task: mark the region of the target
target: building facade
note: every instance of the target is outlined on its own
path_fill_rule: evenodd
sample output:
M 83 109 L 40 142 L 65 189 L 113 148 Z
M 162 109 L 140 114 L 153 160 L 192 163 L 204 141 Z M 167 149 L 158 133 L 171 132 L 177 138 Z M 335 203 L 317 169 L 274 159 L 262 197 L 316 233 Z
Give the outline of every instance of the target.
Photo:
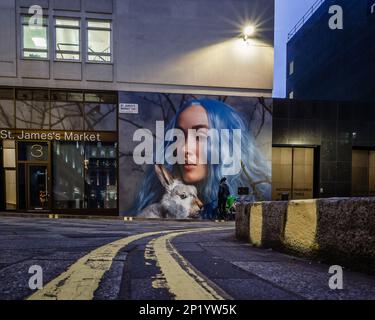
M 272 141 L 273 145 L 272 168 L 272 199 L 281 199 L 283 193 L 287 193 L 290 199 L 301 199 L 360 196 L 375 196 L 375 133 L 373 129 L 375 125 L 375 109 L 373 103 L 326 101 L 310 101 L 282 99 L 273 99 L 273 124 Z
M 375 54 L 375 44 L 373 40 L 375 29 L 375 0 L 318 0 L 316 4 L 289 34 L 290 39 L 287 45 L 287 97 L 302 100 L 319 100 L 356 101 L 369 102 L 374 101 L 373 93 L 375 89 L 373 78 L 375 71 L 375 65 L 373 61 Z
M 5 0 L 0 2 L 0 16 L 2 23 L 0 34 L 0 134 L 1 145 L 0 166 L 0 210 L 88 214 L 120 214 L 132 207 L 124 193 L 132 191 L 132 180 L 122 173 L 128 170 L 126 140 L 127 128 L 138 124 L 130 117 L 140 109 L 145 118 L 156 109 L 164 110 L 161 114 L 165 120 L 172 116 L 154 101 L 162 97 L 174 113 L 179 101 L 201 97 L 230 101 L 255 111 L 251 121 L 258 121 L 258 114 L 267 114 L 266 133 L 256 132 L 263 144 L 271 145 L 271 112 L 266 103 L 258 108 L 259 97 L 268 98 L 272 95 L 273 66 L 274 1 L 213 0 L 169 0 L 158 2 L 147 0 Z M 243 40 L 243 27 L 250 22 L 256 27 L 255 35 L 248 41 Z M 264 153 L 270 165 L 271 149 L 264 146 Z

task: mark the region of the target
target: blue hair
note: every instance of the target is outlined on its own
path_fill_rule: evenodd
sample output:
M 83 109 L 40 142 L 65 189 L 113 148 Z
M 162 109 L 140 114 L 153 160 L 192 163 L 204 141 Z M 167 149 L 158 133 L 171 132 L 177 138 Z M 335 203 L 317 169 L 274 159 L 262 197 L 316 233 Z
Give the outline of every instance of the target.
M 171 129 L 175 128 L 180 115 L 185 110 L 193 105 L 199 105 L 204 108 L 208 116 L 209 128 L 220 130 L 227 129 L 231 132 L 235 129 L 241 129 L 241 169 L 238 174 L 226 176 L 228 185 L 230 189 L 231 194 L 236 195 L 238 187 L 249 187 L 250 191 L 249 201 L 258 201 L 265 200 L 269 197 L 271 188 L 271 182 L 270 178 L 271 170 L 269 166 L 255 145 L 254 139 L 248 128 L 239 113 L 230 106 L 220 101 L 208 99 L 195 99 L 186 102 L 178 111 L 165 130 L 166 132 Z M 149 205 L 160 201 L 164 193 L 163 188 L 157 177 L 153 166 L 150 166 L 147 170 L 143 181 L 133 207 L 133 213 L 138 214 Z M 206 204 L 207 210 L 211 210 L 216 207 L 217 197 L 220 181 L 223 177 L 223 164 L 210 164 L 210 154 L 208 154 L 208 174 L 205 180 L 197 185 L 198 192 L 198 196 L 202 202 Z M 166 168 L 171 171 L 175 171 L 173 166 L 166 164 Z M 166 147 L 173 142 L 165 142 Z M 207 150 L 208 152 L 212 149 L 208 146 Z

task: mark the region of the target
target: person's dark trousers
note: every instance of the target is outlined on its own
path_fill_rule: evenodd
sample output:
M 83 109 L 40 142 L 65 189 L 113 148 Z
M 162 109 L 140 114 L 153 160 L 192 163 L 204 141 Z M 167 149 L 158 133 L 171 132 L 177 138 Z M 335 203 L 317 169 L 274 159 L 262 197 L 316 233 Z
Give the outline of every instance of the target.
M 225 198 L 221 198 L 223 199 L 219 199 L 218 203 L 219 211 L 219 219 L 224 219 L 226 215 L 226 205 L 227 199 Z

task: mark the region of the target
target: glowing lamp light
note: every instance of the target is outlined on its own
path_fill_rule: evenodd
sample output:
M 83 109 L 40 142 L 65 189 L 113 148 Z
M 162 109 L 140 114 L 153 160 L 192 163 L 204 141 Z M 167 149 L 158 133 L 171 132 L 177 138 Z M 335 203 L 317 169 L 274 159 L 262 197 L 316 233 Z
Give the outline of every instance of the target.
M 249 25 L 245 27 L 243 32 L 244 34 L 244 36 L 249 37 L 255 34 L 255 27 L 253 25 Z
M 256 29 L 254 25 L 247 25 L 243 30 L 242 36 L 241 36 L 243 40 L 247 43 L 248 43 L 250 38 L 255 35 Z

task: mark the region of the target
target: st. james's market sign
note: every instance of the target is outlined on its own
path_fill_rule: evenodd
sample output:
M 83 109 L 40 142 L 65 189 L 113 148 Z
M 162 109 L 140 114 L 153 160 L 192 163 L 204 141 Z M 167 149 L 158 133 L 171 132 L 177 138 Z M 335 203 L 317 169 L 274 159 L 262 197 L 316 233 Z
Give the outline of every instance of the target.
M 84 132 L 70 131 L 54 131 L 32 130 L 12 130 L 2 129 L 0 132 L 0 139 L 7 140 L 27 140 L 56 141 L 73 141 L 96 142 L 104 141 L 117 140 L 114 133 L 110 133 Z

